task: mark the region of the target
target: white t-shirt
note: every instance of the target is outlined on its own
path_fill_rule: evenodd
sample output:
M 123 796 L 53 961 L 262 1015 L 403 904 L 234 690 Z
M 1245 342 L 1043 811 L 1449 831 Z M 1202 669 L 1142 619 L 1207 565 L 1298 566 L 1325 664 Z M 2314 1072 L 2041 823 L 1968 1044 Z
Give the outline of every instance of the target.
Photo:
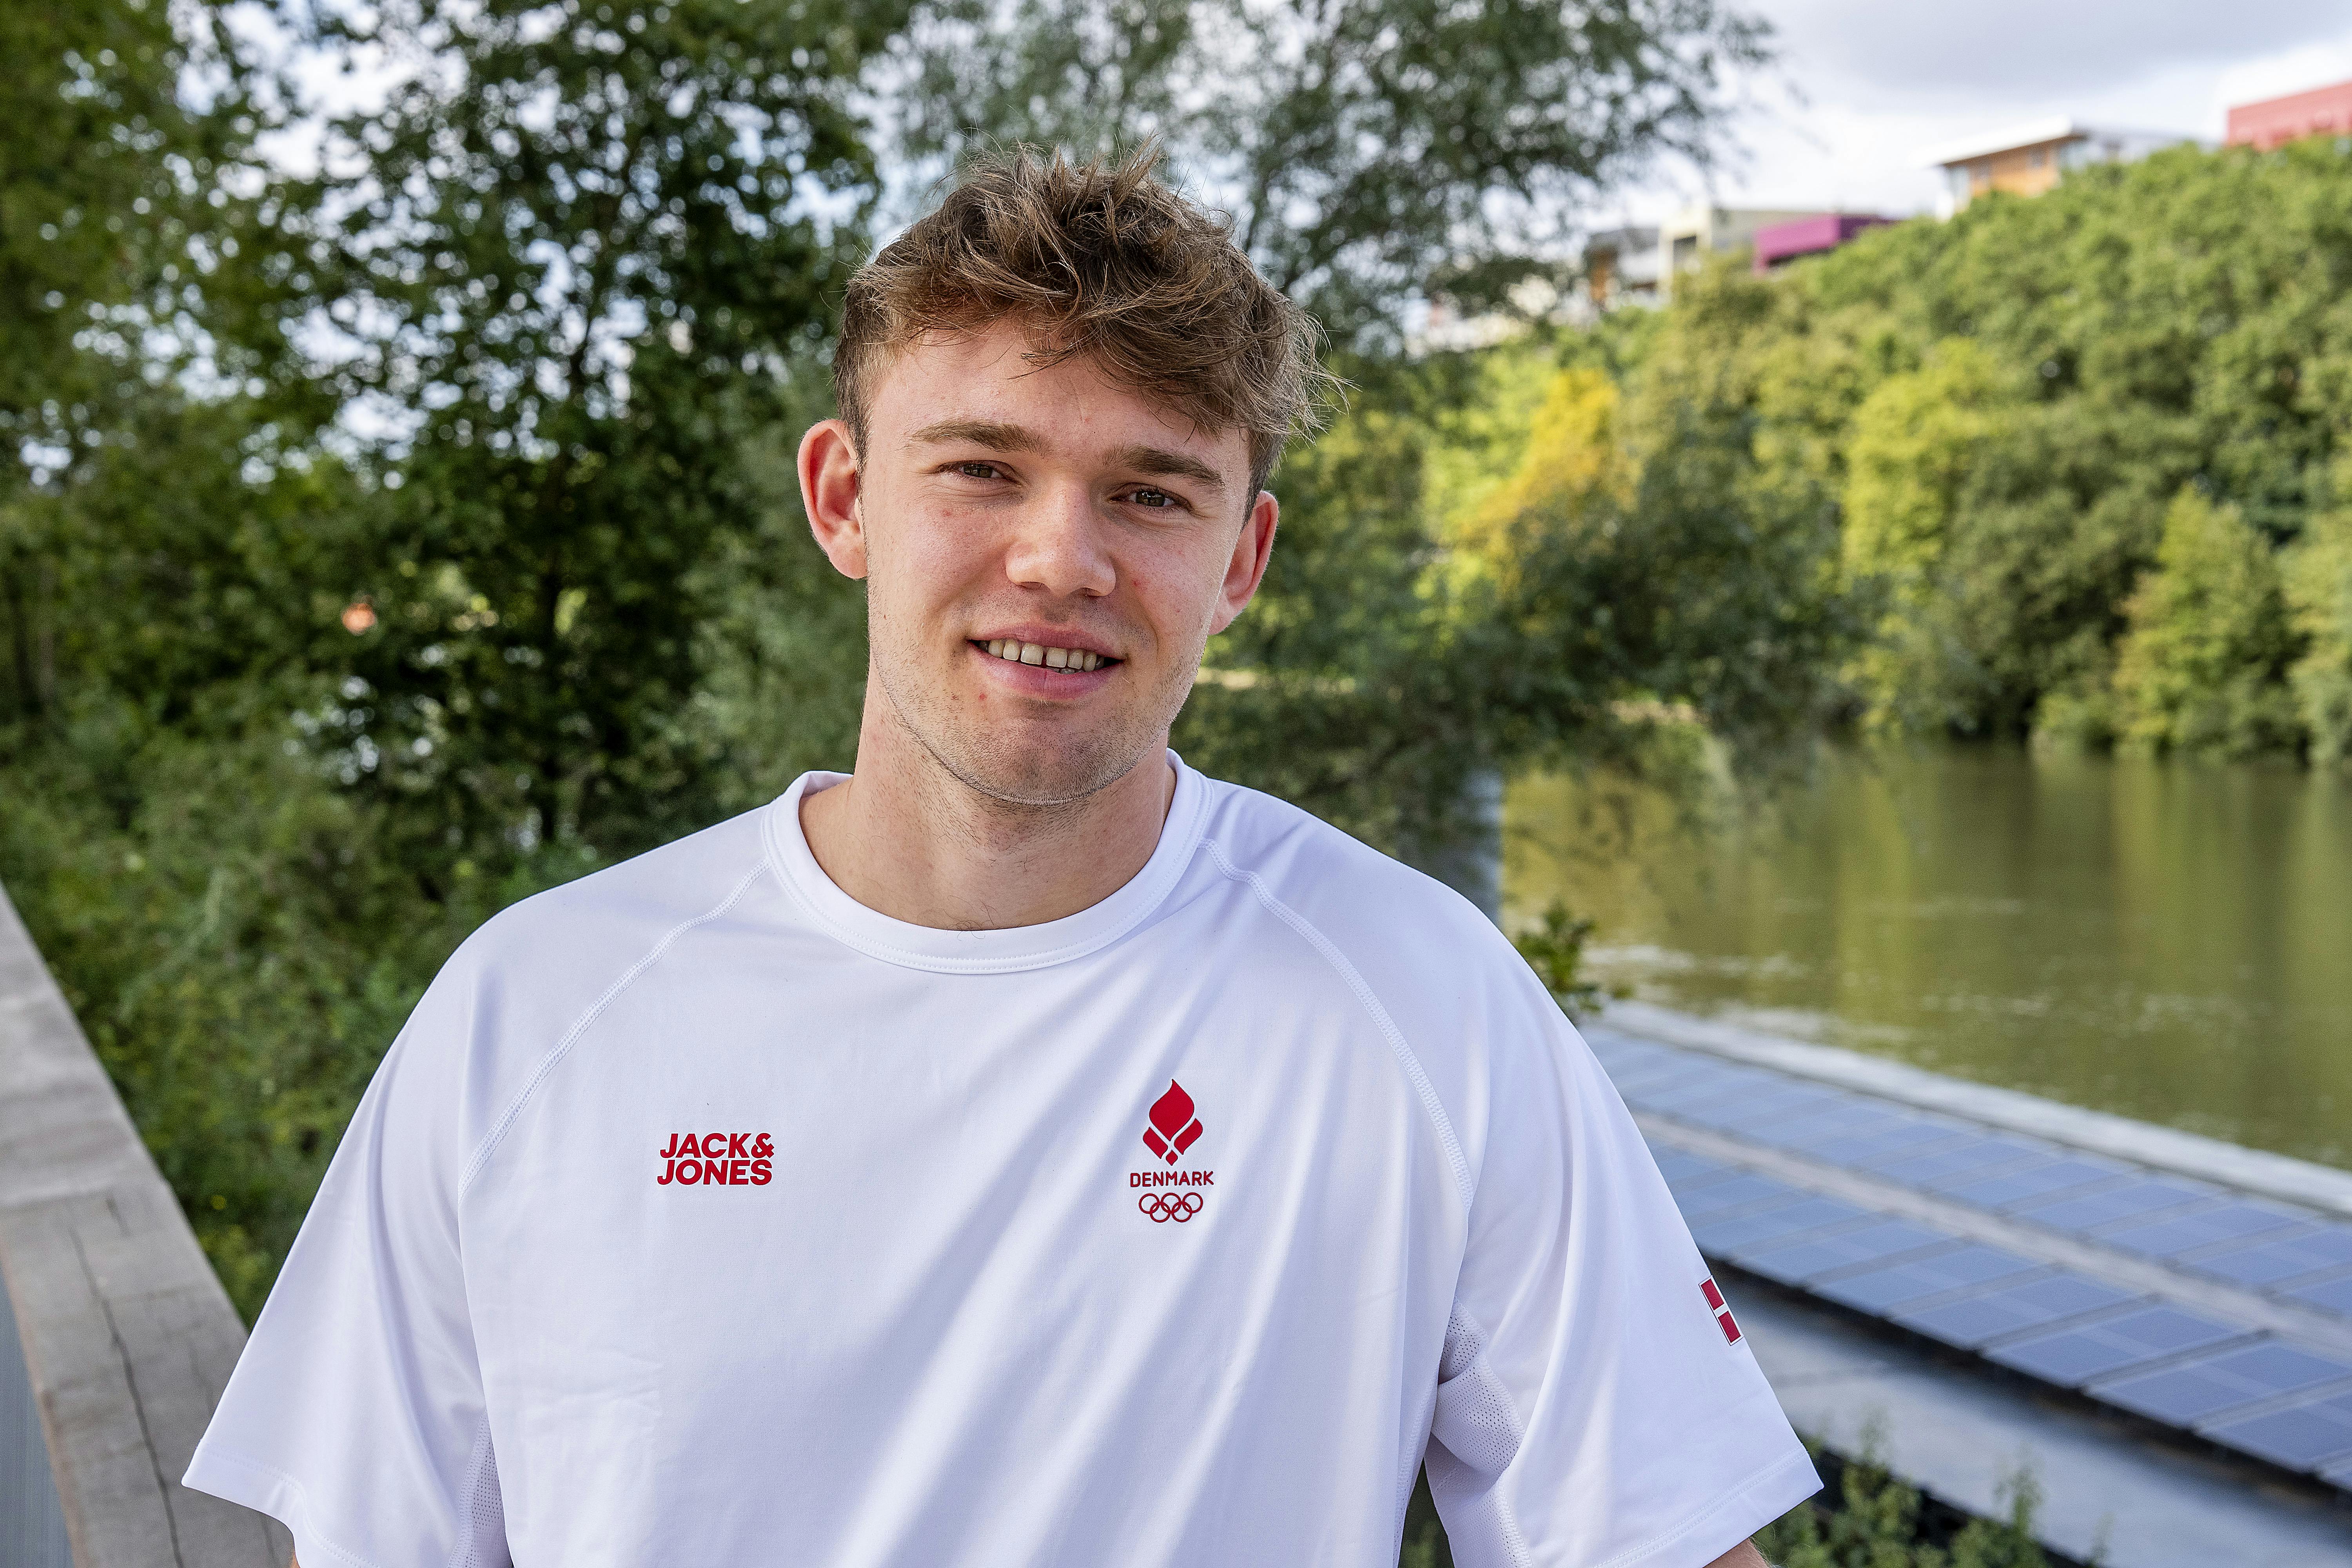
M 185 1479 L 285 1521 L 306 1568 L 618 1567 L 1393 1567 L 1407 1499 L 1424 1454 L 1457 1562 L 1465 1566 L 1704 1564 L 1816 1489 L 1816 1476 L 1747 1349 L 1710 1300 L 1707 1272 L 1618 1096 L 1524 963 L 1466 901 L 1287 805 L 1181 768 L 1160 845 L 1133 881 L 1085 912 L 1034 928 L 957 932 L 905 925 L 854 902 L 822 873 L 799 827 L 798 801 L 837 775 L 809 774 L 774 804 L 500 913 L 450 960 L 393 1047 L 359 1108 Z

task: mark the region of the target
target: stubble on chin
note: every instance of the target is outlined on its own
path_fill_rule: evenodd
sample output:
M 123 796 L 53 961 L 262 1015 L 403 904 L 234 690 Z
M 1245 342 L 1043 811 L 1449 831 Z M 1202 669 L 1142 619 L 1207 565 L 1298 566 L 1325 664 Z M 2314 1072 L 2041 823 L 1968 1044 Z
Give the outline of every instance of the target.
M 877 637 L 870 679 L 879 687 L 893 722 L 946 773 L 983 800 L 1023 817 L 1077 806 L 1118 782 L 1159 750 L 1159 742 L 1190 690 L 1158 691 L 1097 721 L 1069 720 L 1058 723 L 992 725 L 966 704 L 941 695 L 960 682 L 953 676 L 929 683 L 906 678 L 919 664 Z M 1022 743 L 1022 731 L 1033 737 L 1042 729 L 1049 738 L 1047 744 Z

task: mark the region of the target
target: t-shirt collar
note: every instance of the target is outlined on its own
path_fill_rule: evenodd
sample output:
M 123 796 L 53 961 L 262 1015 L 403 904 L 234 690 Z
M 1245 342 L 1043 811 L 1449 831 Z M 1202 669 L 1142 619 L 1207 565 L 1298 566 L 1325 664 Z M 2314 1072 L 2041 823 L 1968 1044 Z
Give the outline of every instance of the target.
M 840 783 L 849 775 L 825 772 L 805 773 L 768 807 L 762 827 L 769 857 L 784 886 L 821 929 L 855 950 L 895 964 L 941 973 L 988 973 L 1038 968 L 1082 958 L 1122 938 L 1150 916 L 1172 890 L 1189 863 L 1200 836 L 1208 795 L 1202 779 L 1171 751 L 1165 753 L 1177 776 L 1175 791 L 1153 855 L 1130 880 L 1097 904 L 1058 920 L 1031 926 L 980 931 L 942 930 L 901 921 L 866 907 L 846 894 L 824 871 L 807 844 L 798 809 L 804 794 Z

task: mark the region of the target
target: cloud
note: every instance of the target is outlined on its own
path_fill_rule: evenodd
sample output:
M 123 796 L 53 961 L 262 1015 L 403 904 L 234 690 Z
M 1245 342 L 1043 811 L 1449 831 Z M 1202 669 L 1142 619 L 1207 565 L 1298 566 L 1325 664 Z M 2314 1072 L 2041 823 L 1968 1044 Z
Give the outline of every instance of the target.
M 1929 98 L 1939 110 L 1959 102 L 2014 107 L 2042 104 L 2053 97 L 2102 93 L 2181 66 L 2207 71 L 2342 35 L 2347 20 L 2342 0 L 2247 0 L 2224 7 L 2207 0 L 1982 0 L 1953 5 L 1946 0 L 1761 0 L 1751 7 L 1776 26 L 1785 62 L 1795 76 L 1854 103 L 1893 104 Z
M 2135 6 L 2102 0 L 1746 0 L 1778 28 L 1779 65 L 1745 84 L 1746 105 L 1727 122 L 1711 174 L 1667 164 L 1595 204 L 1592 225 L 1652 220 L 1699 196 L 1737 206 L 1916 213 L 1935 205 L 1942 178 L 1920 164 L 1927 149 L 2045 117 L 2066 116 L 2092 124 L 2180 132 L 2219 141 L 2229 106 L 2352 79 L 2352 17 L 2340 0 L 2247 0 L 2219 26 L 2213 0 L 2146 0 Z

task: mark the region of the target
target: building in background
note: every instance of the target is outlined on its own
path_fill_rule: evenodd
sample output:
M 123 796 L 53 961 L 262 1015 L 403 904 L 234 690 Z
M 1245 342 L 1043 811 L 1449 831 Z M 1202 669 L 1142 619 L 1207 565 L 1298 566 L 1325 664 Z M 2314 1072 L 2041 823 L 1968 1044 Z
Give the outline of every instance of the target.
M 1887 226 L 1895 220 L 1877 215 L 1826 213 L 1769 225 L 1756 230 L 1752 237 L 1754 271 L 1766 273 L 1801 257 L 1835 249 L 1869 227 Z
M 1769 209 L 1731 208 L 1703 205 L 1684 208 L 1658 228 L 1656 264 L 1661 303 L 1671 298 L 1674 276 L 1696 267 L 1706 254 L 1735 250 L 1750 245 L 1762 228 L 1824 216 L 1817 212 Z
M 2249 145 L 2263 150 L 2314 134 L 2352 134 L 2352 80 L 2317 89 L 2230 108 L 2227 112 L 2226 142 L 2234 145 Z
M 1660 301 L 1661 270 L 1658 229 L 1649 226 L 1631 226 L 1593 233 L 1587 241 L 1583 252 L 1580 296 L 1573 301 L 1575 316 L 1589 320 L 1627 304 L 1654 305 Z
M 1966 207 L 1974 198 L 1998 191 L 2025 196 L 2037 195 L 2053 187 L 2067 170 L 2095 163 L 2133 162 L 2162 148 L 2195 140 L 2179 133 L 2141 132 L 2088 126 L 2062 116 L 2023 124 L 1930 151 L 1922 161 L 1944 169 L 1948 186 L 1939 200 L 1940 216 L 1948 216 Z

